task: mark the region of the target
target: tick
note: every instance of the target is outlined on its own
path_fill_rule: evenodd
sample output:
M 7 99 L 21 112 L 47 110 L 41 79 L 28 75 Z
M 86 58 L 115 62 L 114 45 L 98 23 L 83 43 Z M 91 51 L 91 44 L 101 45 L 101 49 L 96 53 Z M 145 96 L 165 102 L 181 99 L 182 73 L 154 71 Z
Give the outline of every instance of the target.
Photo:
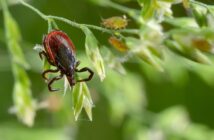
M 78 82 L 88 81 L 92 79 L 93 75 L 94 74 L 92 70 L 87 67 L 81 68 L 82 69 L 77 69 L 77 68 L 81 61 L 77 61 L 76 58 L 75 51 L 76 53 L 75 47 L 73 43 L 69 37 L 68 38 L 67 34 L 59 30 L 53 30 L 44 37 L 43 42 L 44 51 L 40 52 L 39 55 L 42 60 L 44 55 L 45 59 L 46 58 L 50 65 L 54 66 L 57 68 L 55 69 L 50 69 L 46 70 L 42 73 L 42 77 L 46 80 L 48 81 L 48 87 L 49 91 L 58 91 L 58 89 L 52 89 L 51 85 L 56 81 L 61 79 L 65 75 L 71 87 L 75 85 Z M 89 76 L 88 77 L 84 79 L 78 80 L 75 79 L 75 73 L 77 72 L 88 72 Z M 49 79 L 45 76 L 49 73 L 55 73 L 60 72 L 60 73 L 61 74 L 51 79 Z

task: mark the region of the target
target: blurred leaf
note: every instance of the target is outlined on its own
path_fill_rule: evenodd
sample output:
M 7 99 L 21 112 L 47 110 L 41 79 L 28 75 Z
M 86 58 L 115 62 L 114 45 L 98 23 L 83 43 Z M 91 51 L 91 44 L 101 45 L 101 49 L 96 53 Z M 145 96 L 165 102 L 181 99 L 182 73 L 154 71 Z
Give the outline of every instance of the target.
M 21 121 L 25 124 L 29 126 L 31 126 L 34 124 L 34 120 L 36 107 L 35 105 L 36 105 L 31 96 L 30 81 L 26 73 L 21 67 L 17 65 L 13 65 L 13 71 L 15 74 L 15 79 L 16 77 L 13 93 L 13 98 L 16 111 L 16 114 L 20 121 Z
M 125 69 L 120 61 L 121 61 L 120 58 L 118 58 L 115 56 L 114 55 L 110 50 L 105 47 L 103 47 L 102 52 L 102 53 L 104 57 L 104 61 L 106 62 L 105 64 L 110 68 L 120 73 L 121 74 L 125 75 L 126 74 L 126 70 Z
M 176 107 L 172 107 L 168 109 L 167 109 L 159 114 L 155 124 L 157 126 L 160 128 L 161 128 L 166 132 L 177 134 L 181 134 L 182 135 L 186 130 L 190 123 L 189 120 L 188 115 L 186 111 L 183 107 L 178 106 Z
M 98 42 L 96 38 L 92 32 L 86 27 L 84 27 L 82 28 L 86 36 L 85 45 L 86 53 L 87 55 L 90 59 L 93 65 L 99 76 L 101 81 L 103 81 L 105 77 L 105 71 L 103 59 L 100 53 L 98 45 Z
M 207 26 L 207 21 L 206 16 L 208 11 L 206 10 L 208 9 L 200 5 L 192 3 L 190 3 L 190 8 L 191 6 L 193 15 L 197 22 L 199 26 L 204 27 L 202 26 Z
M 7 122 L 1 123 L 0 128 L 0 138 L 4 140 L 23 140 L 27 139 L 36 140 L 40 140 L 41 138 L 47 140 L 68 140 L 68 136 L 64 134 L 64 128 L 57 128 L 55 127 L 51 129 L 46 127 L 41 128 L 34 128 L 30 129 L 19 125 L 19 124 L 9 121 L 11 122 Z
M 168 77 L 169 75 L 170 80 L 177 86 L 185 86 L 189 81 L 189 76 L 187 71 L 184 65 L 183 66 L 183 62 L 180 57 L 179 57 L 174 53 L 173 53 L 167 49 L 165 49 L 164 52 L 164 68 L 167 75 Z
M 141 13 L 144 20 L 147 20 L 151 19 L 154 15 L 155 10 L 157 6 L 157 0 L 138 0 L 139 4 L 143 7 L 142 13 Z
M 7 0 L 8 5 L 11 6 L 18 4 L 19 4 L 19 1 L 17 0 Z M 0 2 L 0 10 L 2 10 L 2 6 Z M 32 0 L 25 0 L 27 2 Z
M 197 48 L 197 46 L 193 46 L 196 44 L 193 44 L 193 40 L 197 39 L 198 37 L 199 39 L 201 35 L 199 34 L 200 36 L 197 36 L 197 35 L 190 32 L 186 33 L 182 33 L 174 34 L 173 37 L 174 40 L 177 41 L 182 48 L 183 51 L 181 52 L 185 55 L 184 56 L 186 55 L 187 57 L 200 63 L 206 64 L 210 64 L 212 63 L 207 56 L 200 51 L 202 49 Z M 212 51 L 212 49 L 209 50 Z
M 183 6 L 187 9 L 191 8 L 190 7 L 190 1 L 188 0 L 183 0 Z
M 18 118 L 25 124 L 29 126 L 32 126 L 34 122 L 35 112 L 35 103 L 32 98 L 31 93 L 30 85 L 30 81 L 26 73 L 25 69 L 29 67 L 25 59 L 22 51 L 20 45 L 19 47 L 19 42 L 21 38 L 21 36 L 19 32 L 19 29 L 15 21 L 11 15 L 10 14 L 7 8 L 6 2 L 5 0 L 1 0 L 3 8 L 4 21 L 7 43 L 11 57 L 13 58 L 12 61 L 13 74 L 15 79 L 15 81 L 13 93 L 13 97 L 15 112 Z
M 183 135 L 185 138 L 185 139 L 192 140 L 206 140 L 210 139 L 208 140 L 213 140 L 211 137 L 211 132 L 206 126 L 198 124 L 191 124 L 188 128 Z
M 16 22 L 10 14 L 8 10 L 6 8 L 4 11 L 4 21 L 6 36 L 8 46 L 10 50 L 11 56 L 12 54 L 13 61 L 22 66 L 26 68 L 29 68 L 29 66 L 26 61 L 24 57 L 23 53 L 20 46 L 19 45 L 19 41 L 21 40 L 21 36 L 18 26 Z
M 181 2 L 181 0 L 138 0 L 138 1 L 142 7 L 142 13 L 141 13 L 143 18 L 145 21 L 157 19 L 158 22 L 160 22 L 164 20 L 164 17 L 172 17 L 172 12 L 171 8 L 172 4 L 182 3 Z
M 110 105 L 112 120 L 114 124 L 118 124 L 122 122 L 124 117 L 129 114 L 129 115 L 133 115 L 142 111 L 146 104 L 146 99 L 144 96 L 143 84 L 140 77 L 130 73 L 124 77 L 124 76 L 117 73 L 109 69 L 108 71 L 109 71 L 105 81 L 103 85 L 109 85 L 107 86 L 103 86 L 104 90 L 102 90 L 104 94 L 110 103 Z
M 214 6 L 212 5 L 211 4 L 208 8 L 210 13 L 212 14 L 213 17 L 214 15 Z
M 192 28 L 198 28 L 198 25 L 194 19 L 189 17 L 184 17 L 180 18 L 168 18 L 164 20 L 168 22 L 166 23 L 169 23 L 177 27 L 189 28 L 187 27 Z
M 147 42 L 145 42 L 141 40 L 137 40 L 139 39 L 128 37 L 130 38 L 126 38 L 126 42 L 129 47 L 131 47 L 130 52 L 132 52 L 132 53 L 137 55 L 140 58 L 147 63 L 151 65 L 157 70 L 163 72 L 161 71 L 165 71 L 164 70 L 161 63 L 160 59 L 149 49 L 146 43 Z

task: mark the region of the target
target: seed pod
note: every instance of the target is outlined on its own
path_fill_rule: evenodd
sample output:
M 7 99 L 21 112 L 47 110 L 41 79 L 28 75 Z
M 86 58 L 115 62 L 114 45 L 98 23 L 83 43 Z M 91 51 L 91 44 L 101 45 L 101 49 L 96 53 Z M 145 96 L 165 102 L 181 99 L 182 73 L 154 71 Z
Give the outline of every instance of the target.
M 128 26 L 128 21 L 126 17 L 126 16 L 121 17 L 119 16 L 113 16 L 115 17 L 111 17 L 106 19 L 102 19 L 102 20 L 101 24 L 107 28 L 114 29 L 121 29 L 126 28 L 127 24 Z
M 113 36 L 108 39 L 108 40 L 111 45 L 116 49 L 121 52 L 126 52 L 128 49 L 127 45 L 121 40 Z

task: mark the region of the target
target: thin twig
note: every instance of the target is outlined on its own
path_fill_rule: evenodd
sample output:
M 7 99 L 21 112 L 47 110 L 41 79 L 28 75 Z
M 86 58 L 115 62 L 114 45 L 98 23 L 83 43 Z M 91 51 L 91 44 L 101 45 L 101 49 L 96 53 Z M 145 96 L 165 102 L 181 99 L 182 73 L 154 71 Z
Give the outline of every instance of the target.
M 70 20 L 63 17 L 60 17 L 52 15 L 46 15 L 34 7 L 30 5 L 22 0 L 19 0 L 22 5 L 27 7 L 39 15 L 40 17 L 49 22 L 52 21 L 56 20 L 61 21 L 70 25 L 77 28 L 82 29 L 84 26 L 92 29 L 101 31 L 106 33 L 113 34 L 116 32 L 118 33 L 122 33 L 123 31 L 123 33 L 138 34 L 138 30 L 136 29 L 128 29 L 118 30 L 116 31 L 101 27 L 93 25 L 85 24 L 81 24 Z

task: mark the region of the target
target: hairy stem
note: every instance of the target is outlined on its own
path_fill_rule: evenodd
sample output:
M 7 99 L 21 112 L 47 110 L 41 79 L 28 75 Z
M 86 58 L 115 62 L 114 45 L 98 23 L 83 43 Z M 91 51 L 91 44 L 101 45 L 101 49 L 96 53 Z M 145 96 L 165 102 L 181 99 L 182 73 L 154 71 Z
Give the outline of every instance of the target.
M 70 20 L 63 17 L 61 17 L 50 15 L 46 15 L 34 7 L 30 5 L 22 0 L 19 0 L 22 5 L 25 6 L 30 9 L 36 13 L 42 18 L 47 21 L 48 21 L 49 25 L 50 28 L 50 22 L 52 22 L 57 28 L 57 26 L 54 20 L 56 20 L 61 21 L 70 25 L 77 28 L 81 29 L 85 26 L 92 29 L 100 31 L 111 34 L 115 34 L 115 32 L 119 33 L 124 32 L 124 33 L 137 34 L 138 32 L 138 30 L 134 29 L 130 29 L 116 30 L 118 31 L 111 30 L 97 26 L 93 25 L 85 24 L 81 24 Z
M 48 21 L 48 20 L 47 16 L 34 7 L 30 5 L 22 0 L 19 0 L 20 3 L 30 9 L 35 12 L 42 18 L 47 21 Z

